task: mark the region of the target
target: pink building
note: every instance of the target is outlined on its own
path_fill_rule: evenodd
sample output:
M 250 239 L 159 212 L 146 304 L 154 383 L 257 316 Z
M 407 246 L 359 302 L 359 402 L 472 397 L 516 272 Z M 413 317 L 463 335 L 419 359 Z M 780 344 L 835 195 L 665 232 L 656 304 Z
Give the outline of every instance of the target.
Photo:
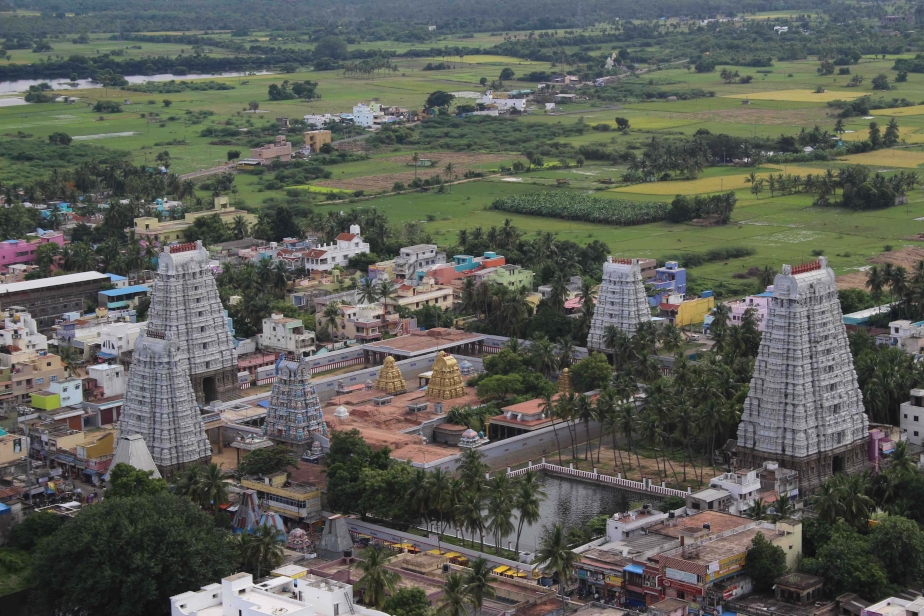
M 38 234 L 38 238 L 26 240 L 21 240 L 15 239 L 0 241 L 0 267 L 7 267 L 14 264 L 20 264 L 35 262 L 38 246 L 52 242 L 62 246 L 65 244 L 64 236 L 61 232 L 55 231 L 45 231 Z
M 771 285 L 764 293 L 746 297 L 742 300 L 727 303 L 730 310 L 728 324 L 736 326 L 741 324 L 742 319 L 746 310 L 750 308 L 754 308 L 757 314 L 758 326 L 759 331 L 763 332 L 765 328 L 764 322 L 768 314 L 770 304 L 773 294 Z

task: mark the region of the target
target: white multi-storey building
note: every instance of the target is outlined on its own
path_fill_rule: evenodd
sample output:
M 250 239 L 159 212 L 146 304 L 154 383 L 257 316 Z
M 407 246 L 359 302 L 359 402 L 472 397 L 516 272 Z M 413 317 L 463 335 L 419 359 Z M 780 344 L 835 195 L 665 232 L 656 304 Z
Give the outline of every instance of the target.
M 369 244 L 362 239 L 359 225 L 351 225 L 348 233 L 340 233 L 331 244 L 324 244 L 304 252 L 305 271 L 329 271 L 338 265 L 346 267 L 351 257 L 370 252 Z
M 394 273 L 396 277 L 403 278 L 408 278 L 413 277 L 416 272 L 430 266 L 446 263 L 446 254 L 438 251 L 437 245 L 429 244 L 420 244 L 401 248 L 399 254 L 394 260 Z
M 263 332 L 259 336 L 259 344 L 263 350 L 288 354 L 291 357 L 306 357 L 314 354 L 316 347 L 316 340 L 314 332 L 305 329 L 302 320 L 293 318 L 287 318 L 278 313 L 274 313 L 268 318 L 263 320 Z
M 133 350 L 135 342 L 141 333 L 146 327 L 146 323 L 118 322 L 120 323 L 110 323 L 103 327 L 100 333 L 100 349 L 97 354 L 104 359 L 113 359 L 118 358 L 121 353 Z
M 919 446 L 924 444 L 924 389 L 911 389 L 909 401 L 900 405 L 900 426 L 903 436 L 909 442 Z
M 171 616 L 264 616 L 268 614 L 284 614 L 288 616 L 344 616 L 349 613 L 361 616 L 388 616 L 384 613 L 354 604 L 352 586 L 335 580 L 322 578 L 309 574 L 296 578 L 282 576 L 272 577 L 260 583 L 254 583 L 252 574 L 238 573 L 206 586 L 198 591 L 190 591 L 171 597 Z M 307 570 L 295 567 L 303 572 Z
M 88 378 L 95 380 L 97 387 L 101 388 L 103 397 L 108 398 L 120 396 L 124 396 L 127 380 L 127 372 L 123 366 L 119 365 L 100 364 L 88 367 Z
M 376 124 L 376 120 L 381 118 L 382 114 L 381 109 L 381 105 L 374 103 L 367 105 L 363 102 L 353 107 L 352 115 L 354 123 L 357 125 L 369 128 Z
M 890 328 L 889 341 L 892 346 L 914 355 L 921 354 L 924 343 L 924 321 L 913 322 L 909 320 L 898 320 L 890 322 L 889 326 Z
M 23 351 L 48 351 L 48 340 L 46 336 L 38 332 L 38 327 L 36 322 L 29 313 L 15 308 L 10 308 L 4 312 L 3 329 L 0 329 L 0 344 L 9 347 L 16 347 Z

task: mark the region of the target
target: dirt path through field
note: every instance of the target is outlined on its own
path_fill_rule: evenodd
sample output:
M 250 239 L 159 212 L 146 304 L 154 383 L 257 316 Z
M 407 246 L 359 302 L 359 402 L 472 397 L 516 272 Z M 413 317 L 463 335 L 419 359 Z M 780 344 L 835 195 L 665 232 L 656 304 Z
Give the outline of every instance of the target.
M 924 259 L 924 247 L 907 247 L 902 249 L 886 252 L 867 260 L 870 265 L 883 265 L 887 263 L 897 266 L 899 265 L 910 271 L 916 263 Z M 843 289 L 856 288 L 865 289 L 867 274 L 865 269 L 860 271 L 854 272 L 836 277 L 837 289 Z

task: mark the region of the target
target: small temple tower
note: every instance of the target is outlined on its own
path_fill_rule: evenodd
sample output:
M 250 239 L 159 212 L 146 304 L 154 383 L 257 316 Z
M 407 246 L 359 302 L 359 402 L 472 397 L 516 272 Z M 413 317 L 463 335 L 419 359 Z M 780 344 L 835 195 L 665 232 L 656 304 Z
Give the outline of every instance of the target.
M 571 381 L 570 372 L 569 368 L 564 368 L 562 371 L 557 383 L 557 390 L 559 394 L 567 394 L 573 392 L 573 387 Z
M 393 356 L 387 356 L 384 361 L 383 367 L 379 372 L 374 388 L 391 394 L 402 393 L 407 391 L 406 383 L 399 369 Z
M 784 265 L 781 274 L 776 276 L 765 327 L 741 421 L 738 428 L 737 467 L 747 469 L 758 468 L 767 460 L 798 471 L 801 494 L 813 494 L 826 478 L 837 472 L 860 472 L 867 467 L 868 424 L 849 347 L 833 273 L 823 256 L 816 261 L 796 266 Z
M 427 390 L 427 397 L 448 400 L 465 396 L 464 384 L 461 372 L 456 359 L 440 350 L 432 368 L 432 372 Z
M 605 333 L 608 326 L 614 325 L 630 336 L 634 335 L 639 323 L 650 321 L 651 313 L 638 259 L 615 259 L 609 256 L 603 267 L 603 276 L 597 299 L 588 339 L 587 348 L 607 352 L 604 342 Z
M 275 443 L 287 446 L 300 456 L 310 446 L 315 433 L 326 436 L 328 432 L 317 393 L 311 381 L 311 371 L 307 362 L 302 360 L 290 360 L 281 355 L 276 365 L 276 380 L 273 385 L 264 428 L 265 435 Z
M 133 353 L 132 365 L 128 375 L 122 415 L 119 424 L 119 439 L 136 433 L 142 437 L 161 475 L 169 475 L 188 466 L 208 462 L 211 458 L 211 449 L 189 377 L 189 367 L 183 347 L 149 325 L 147 331 L 138 338 Z

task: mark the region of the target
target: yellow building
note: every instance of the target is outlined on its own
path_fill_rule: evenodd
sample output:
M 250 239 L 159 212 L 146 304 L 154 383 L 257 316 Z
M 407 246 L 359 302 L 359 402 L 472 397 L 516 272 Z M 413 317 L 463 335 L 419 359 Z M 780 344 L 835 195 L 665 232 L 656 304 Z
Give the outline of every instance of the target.
M 715 306 L 715 298 L 711 295 L 707 297 L 702 297 L 686 300 L 676 303 L 663 302 L 660 306 L 660 316 L 668 319 L 678 327 L 683 327 L 701 323 L 704 321 L 705 316 L 711 312 Z
M 306 146 L 310 147 L 311 152 L 314 153 L 319 152 L 321 146 L 332 143 L 332 135 L 330 130 L 313 130 L 304 133 L 304 142 Z
M 164 245 L 172 243 L 185 241 L 185 230 L 193 224 L 197 218 L 217 214 L 224 223 L 230 225 L 236 216 L 243 216 L 250 226 L 256 222 L 256 217 L 244 211 L 231 208 L 228 197 L 215 197 L 212 209 L 198 212 L 191 212 L 184 214 L 184 218 L 180 220 L 162 222 L 156 217 L 141 217 L 134 219 L 134 230 L 137 237 Z
M 31 406 L 34 408 L 48 411 L 57 409 L 61 406 L 60 401 L 60 395 L 47 390 L 43 390 L 31 393 Z
M 242 478 L 241 483 L 242 487 L 255 490 L 262 504 L 271 511 L 291 519 L 313 522 L 320 518 L 321 506 L 321 492 L 316 486 L 300 484 L 289 482 L 287 486 L 288 475 L 284 471 L 263 477 Z
M 26 438 L 19 435 L 5 434 L 0 437 L 0 465 L 4 465 L 19 460 L 26 455 Z
M 114 431 L 107 431 L 99 434 L 95 434 L 77 446 L 77 458 L 83 460 L 89 460 L 114 455 L 114 450 L 115 440 Z

